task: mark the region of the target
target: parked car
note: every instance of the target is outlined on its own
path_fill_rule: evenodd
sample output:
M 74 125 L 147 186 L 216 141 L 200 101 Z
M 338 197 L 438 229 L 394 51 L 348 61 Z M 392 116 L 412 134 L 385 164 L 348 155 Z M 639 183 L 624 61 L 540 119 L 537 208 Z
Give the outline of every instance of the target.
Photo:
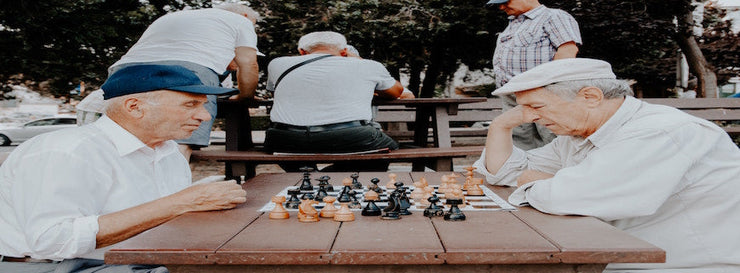
M 72 116 L 59 116 L 55 117 L 51 117 L 34 120 L 26 123 L 21 126 L 17 126 L 4 128 L 0 128 L 0 146 L 7 146 L 14 143 L 20 143 L 40 134 L 66 128 L 75 127 L 76 126 L 76 117 Z

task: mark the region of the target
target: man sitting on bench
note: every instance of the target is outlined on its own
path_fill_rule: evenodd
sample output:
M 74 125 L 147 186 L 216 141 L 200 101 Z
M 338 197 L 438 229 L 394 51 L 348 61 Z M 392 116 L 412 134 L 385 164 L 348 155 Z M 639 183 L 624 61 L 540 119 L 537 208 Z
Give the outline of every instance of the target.
M 372 116 L 371 103 L 374 96 L 395 99 L 401 95 L 403 87 L 380 62 L 364 59 L 347 57 L 347 42 L 343 35 L 335 32 L 325 31 L 309 33 L 300 38 L 298 45 L 299 56 L 282 57 L 274 59 L 268 66 L 267 89 L 274 92 L 274 104 L 270 115 L 272 124 L 266 133 L 265 146 L 268 151 L 275 152 L 304 153 L 346 153 L 368 151 L 380 149 L 398 149 L 398 144 L 370 123 Z M 387 171 L 388 162 L 353 164 L 351 162 L 334 163 L 331 170 L 357 171 L 361 169 L 368 171 Z M 285 163 L 280 165 L 287 171 L 296 171 L 299 167 L 310 164 L 297 163 L 293 164 Z

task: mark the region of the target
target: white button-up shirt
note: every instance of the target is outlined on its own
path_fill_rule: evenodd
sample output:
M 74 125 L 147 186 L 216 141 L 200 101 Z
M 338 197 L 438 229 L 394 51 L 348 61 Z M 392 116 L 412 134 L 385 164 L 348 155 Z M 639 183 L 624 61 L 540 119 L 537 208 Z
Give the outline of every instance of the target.
M 152 150 L 137 138 L 104 115 L 93 124 L 44 134 L 30 140 L 17 147 L 0 168 L 0 254 L 15 257 L 30 256 L 34 258 L 47 259 L 87 258 L 102 259 L 105 248 L 95 250 L 99 216 L 122 210 L 169 195 L 185 188 L 191 184 L 191 174 L 188 163 L 179 152 L 175 141 L 168 141 Z
M 641 269 L 655 269 L 651 272 L 740 272 L 740 151 L 723 130 L 711 122 L 691 116 L 671 107 L 649 104 L 628 96 L 622 106 L 601 128 L 587 138 L 561 136 L 546 146 L 526 152 L 515 147 L 509 159 L 496 174 L 487 173 L 483 156 L 474 164 L 479 172 L 485 174 L 489 183 L 499 185 L 516 185 L 516 179 L 524 168 L 555 174 L 552 178 L 530 182 L 517 189 L 508 199 L 514 205 L 528 204 L 543 212 L 562 215 L 572 214 L 594 216 L 665 250 L 668 260 L 663 264 L 610 264 L 606 271 L 620 272 Z

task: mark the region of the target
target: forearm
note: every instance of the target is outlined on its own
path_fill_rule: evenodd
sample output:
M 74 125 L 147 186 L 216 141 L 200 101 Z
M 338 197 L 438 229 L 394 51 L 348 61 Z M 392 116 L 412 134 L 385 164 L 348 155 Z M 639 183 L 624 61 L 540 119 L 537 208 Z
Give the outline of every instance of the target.
M 132 237 L 142 232 L 157 226 L 170 220 L 188 211 L 187 205 L 179 204 L 175 196 L 167 196 L 167 197 L 159 199 L 127 209 L 112 213 L 100 216 L 98 219 L 99 230 L 96 236 L 96 248 L 108 246 L 122 241 Z
M 253 98 L 254 97 L 259 78 L 259 66 L 257 60 L 256 49 L 248 47 L 239 47 L 235 49 L 235 56 L 234 61 L 238 67 L 237 72 L 237 78 L 238 88 L 240 92 L 237 99 Z
M 404 89 L 400 82 L 396 81 L 396 82 L 391 88 L 384 90 L 376 90 L 376 94 L 381 98 L 392 99 L 396 99 L 400 97 Z
M 569 58 L 575 58 L 579 50 L 577 45 L 575 42 L 571 41 L 563 44 L 559 46 L 553 58 L 553 60 Z
M 496 126 L 492 123 L 489 127 L 485 145 L 486 150 L 485 159 L 486 168 L 490 174 L 496 174 L 512 154 L 513 147 L 512 132 L 512 128 L 505 128 L 500 126 Z

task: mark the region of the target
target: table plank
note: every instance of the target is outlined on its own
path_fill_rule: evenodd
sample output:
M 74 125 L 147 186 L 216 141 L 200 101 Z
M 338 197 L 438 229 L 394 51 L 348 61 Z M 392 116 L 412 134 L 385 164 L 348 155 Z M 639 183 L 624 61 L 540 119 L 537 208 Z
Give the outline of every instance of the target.
M 512 213 L 554 244 L 561 249 L 561 253 L 554 257 L 566 263 L 665 263 L 665 253 L 662 249 L 630 235 L 614 227 L 595 218 L 578 216 L 560 216 L 544 214 L 530 207 L 523 207 Z
M 560 259 L 552 259 L 553 255 L 559 254 L 560 250 L 517 218 L 507 211 L 492 211 L 488 212 L 480 211 L 467 211 L 465 222 L 456 222 L 446 221 L 439 217 L 433 218 L 433 223 L 446 250 L 446 260 L 448 264 L 513 264 L 536 263 L 559 263 Z
M 247 225 L 262 214 L 259 210 L 269 198 L 261 195 L 265 192 L 279 192 L 285 185 L 278 183 L 269 183 L 274 180 L 285 181 L 289 184 L 295 184 L 302 175 L 293 173 L 274 176 L 259 176 L 242 185 L 247 192 L 247 202 L 230 210 L 190 213 L 182 215 L 168 222 L 140 234 L 116 245 L 113 250 L 109 251 L 105 254 L 105 262 L 113 264 L 149 264 L 176 263 L 194 264 L 201 263 L 211 263 L 208 259 L 209 255 L 215 253 L 218 247 L 241 231 Z M 204 227 L 203 223 L 219 223 Z M 152 255 L 151 252 L 160 252 L 156 255 Z
M 353 264 L 357 265 L 386 264 L 396 265 L 405 264 L 444 264 L 444 250 L 430 221 L 419 212 L 414 212 L 414 215 L 407 215 L 398 220 L 384 220 L 377 216 L 361 216 L 359 212 L 355 212 L 356 221 L 342 223 L 332 250 L 332 264 Z

